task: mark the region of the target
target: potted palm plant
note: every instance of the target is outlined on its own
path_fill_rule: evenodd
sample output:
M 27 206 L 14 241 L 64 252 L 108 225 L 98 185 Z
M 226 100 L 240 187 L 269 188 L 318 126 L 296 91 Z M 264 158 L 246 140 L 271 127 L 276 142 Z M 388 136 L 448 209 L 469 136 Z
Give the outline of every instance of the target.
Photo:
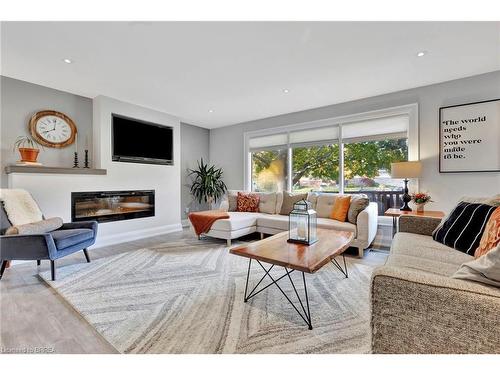
M 223 172 L 221 168 L 217 168 L 213 165 L 209 166 L 208 163 L 204 163 L 202 158 L 198 163 L 198 168 L 193 170 L 188 169 L 189 174 L 187 175 L 194 177 L 190 189 L 191 193 L 198 203 L 208 203 L 211 205 L 217 202 L 226 192 L 227 188 L 222 179 Z
M 18 148 L 21 158 L 21 162 L 36 163 L 38 155 L 40 151 L 37 143 L 31 136 L 27 135 L 28 136 L 18 136 L 14 144 L 13 152 Z

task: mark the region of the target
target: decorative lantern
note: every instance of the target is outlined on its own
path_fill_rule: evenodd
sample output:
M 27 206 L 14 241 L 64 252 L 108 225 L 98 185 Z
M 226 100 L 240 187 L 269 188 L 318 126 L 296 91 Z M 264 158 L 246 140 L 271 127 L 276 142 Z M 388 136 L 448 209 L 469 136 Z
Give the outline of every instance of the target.
M 311 208 L 311 203 L 305 200 L 301 200 L 294 204 L 293 210 L 289 213 L 289 237 L 288 242 L 295 243 L 299 243 L 307 245 L 311 245 L 317 241 L 317 218 L 316 211 Z

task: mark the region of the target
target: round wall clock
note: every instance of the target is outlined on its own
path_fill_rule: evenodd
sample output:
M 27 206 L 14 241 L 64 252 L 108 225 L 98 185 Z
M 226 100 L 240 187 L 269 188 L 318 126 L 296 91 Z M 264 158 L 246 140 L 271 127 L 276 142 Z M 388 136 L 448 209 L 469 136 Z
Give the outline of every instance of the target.
M 31 134 L 37 142 L 47 147 L 60 148 L 70 145 L 75 141 L 77 130 L 76 126 L 72 119 L 60 112 L 49 110 L 36 112 L 30 119 L 29 126 Z

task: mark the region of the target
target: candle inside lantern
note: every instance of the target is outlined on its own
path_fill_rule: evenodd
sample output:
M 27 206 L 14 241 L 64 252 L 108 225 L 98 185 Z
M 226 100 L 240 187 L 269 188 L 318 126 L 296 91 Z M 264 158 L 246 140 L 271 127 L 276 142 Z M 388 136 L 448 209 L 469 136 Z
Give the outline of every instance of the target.
M 297 225 L 297 234 L 299 239 L 304 239 L 306 238 L 307 228 L 307 221 L 305 217 L 301 217 L 298 222 Z

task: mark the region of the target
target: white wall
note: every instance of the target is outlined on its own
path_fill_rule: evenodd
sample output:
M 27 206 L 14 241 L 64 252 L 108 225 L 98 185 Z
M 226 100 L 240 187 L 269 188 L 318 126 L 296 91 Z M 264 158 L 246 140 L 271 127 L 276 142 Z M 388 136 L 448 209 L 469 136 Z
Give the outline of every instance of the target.
M 229 189 L 242 189 L 244 185 L 244 167 L 243 134 L 247 131 L 269 128 L 329 118 L 414 103 L 419 103 L 419 144 L 420 158 L 423 163 L 423 175 L 419 182 L 420 190 L 429 192 L 435 201 L 429 205 L 429 209 L 450 210 L 462 195 L 486 196 L 500 193 L 500 173 L 472 173 L 440 174 L 438 168 L 438 148 L 439 144 L 438 133 L 438 107 L 500 98 L 500 71 L 476 76 L 363 99 L 259 120 L 215 129 L 210 131 L 210 161 L 224 168 L 225 181 Z M 488 154 L 482 156 L 488 159 Z
M 181 229 L 180 202 L 180 123 L 178 119 L 167 114 L 105 97 L 101 96 L 94 99 L 93 108 L 95 167 L 107 169 L 107 175 L 101 176 L 73 175 L 51 175 L 18 173 L 9 175 L 9 186 L 24 188 L 31 192 L 46 216 L 59 216 L 69 222 L 71 218 L 70 202 L 71 192 L 113 190 L 155 190 L 155 216 L 151 217 L 106 223 L 100 223 L 97 246 L 121 242 L 146 236 L 165 233 Z M 174 127 L 174 166 L 115 162 L 111 160 L 111 113 L 113 113 Z

